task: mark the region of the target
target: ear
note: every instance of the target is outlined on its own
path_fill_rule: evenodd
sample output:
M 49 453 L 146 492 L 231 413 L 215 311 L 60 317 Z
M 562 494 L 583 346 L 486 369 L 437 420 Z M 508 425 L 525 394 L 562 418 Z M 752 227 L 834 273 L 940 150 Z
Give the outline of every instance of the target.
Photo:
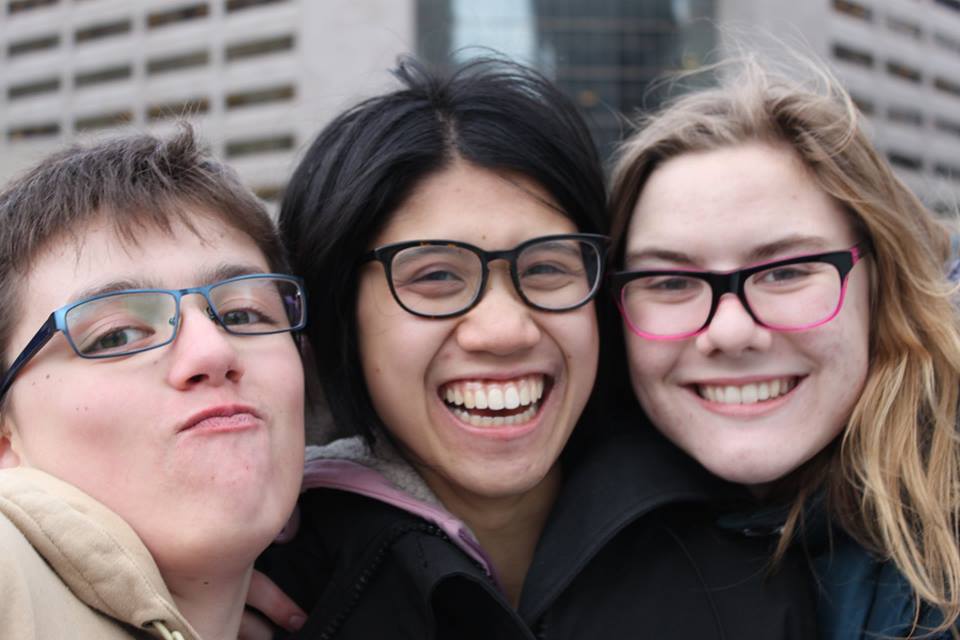
M 0 422 L 0 469 L 18 467 L 21 463 L 19 454 L 14 450 L 14 440 L 13 429 L 5 417 Z

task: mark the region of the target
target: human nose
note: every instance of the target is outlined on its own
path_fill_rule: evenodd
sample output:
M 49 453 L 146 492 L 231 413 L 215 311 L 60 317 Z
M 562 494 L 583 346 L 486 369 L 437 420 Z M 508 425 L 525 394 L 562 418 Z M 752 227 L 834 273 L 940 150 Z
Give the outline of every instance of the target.
M 464 350 L 487 352 L 499 355 L 507 355 L 533 346 L 540 340 L 541 332 L 529 306 L 522 300 L 515 289 L 508 270 L 492 270 L 481 299 L 477 305 L 463 316 L 457 328 L 456 336 L 459 344 Z
M 719 351 L 728 355 L 739 356 L 745 351 L 752 350 L 762 351 L 768 348 L 772 339 L 772 331 L 757 323 L 739 298 L 731 292 L 721 296 L 717 309 L 706 329 L 695 338 L 698 350 L 708 355 Z
M 243 364 L 233 343 L 233 338 L 227 334 L 218 323 L 209 317 L 205 301 L 196 305 L 183 304 L 181 310 L 180 325 L 176 339 L 171 346 L 171 364 L 168 374 L 168 381 L 174 388 L 185 390 L 204 384 L 215 386 L 221 386 L 228 382 L 238 382 L 244 374 Z

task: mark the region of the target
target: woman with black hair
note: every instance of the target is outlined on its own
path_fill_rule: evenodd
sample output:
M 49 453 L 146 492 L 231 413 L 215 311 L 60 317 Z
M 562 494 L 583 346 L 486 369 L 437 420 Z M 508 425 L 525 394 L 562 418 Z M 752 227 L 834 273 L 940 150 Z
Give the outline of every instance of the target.
M 307 333 L 335 424 L 347 437 L 308 452 L 298 527 L 290 542 L 276 545 L 261 561 L 261 568 L 309 613 L 301 638 L 619 638 L 653 634 L 660 638 L 801 638 L 814 636 L 806 575 L 787 562 L 774 576 L 764 573 L 769 543 L 718 530 L 709 507 L 718 487 L 676 450 L 632 419 L 620 430 L 611 416 L 585 408 L 596 383 L 603 316 L 593 299 L 601 285 L 607 224 L 602 170 L 592 140 L 577 110 L 553 85 L 523 66 L 490 60 L 471 63 L 443 77 L 407 60 L 395 72 L 403 87 L 361 103 L 335 119 L 316 138 L 288 185 L 279 220 L 297 270 L 307 281 L 311 322 Z

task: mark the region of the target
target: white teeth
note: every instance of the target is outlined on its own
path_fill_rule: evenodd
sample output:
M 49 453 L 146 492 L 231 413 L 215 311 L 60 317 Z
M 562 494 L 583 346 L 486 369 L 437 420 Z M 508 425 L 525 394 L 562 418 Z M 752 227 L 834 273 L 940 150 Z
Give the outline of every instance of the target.
M 739 386 L 730 385 L 718 386 L 697 385 L 697 391 L 700 396 L 710 401 L 725 404 L 751 404 L 776 398 L 788 392 L 795 386 L 796 382 L 795 378 L 783 378 L 762 382 L 750 383 Z
M 479 388 L 474 391 L 475 407 L 478 409 L 486 409 L 488 406 L 488 402 L 487 395 L 484 389 Z
M 522 424 L 532 419 L 536 414 L 538 410 L 538 405 L 533 405 L 521 413 L 508 416 L 480 416 L 458 408 L 453 409 L 453 413 L 462 421 L 476 427 L 495 427 L 507 425 Z
M 512 385 L 508 385 L 505 390 L 504 395 L 504 407 L 507 409 L 515 409 L 520 406 L 520 398 L 518 389 Z
M 723 389 L 722 399 L 718 400 L 725 403 L 734 403 L 738 404 L 741 402 L 740 391 L 738 387 L 732 386 L 728 386 Z
M 487 393 L 488 399 L 488 407 L 492 410 L 501 410 L 505 407 L 503 390 L 498 387 L 491 387 Z
M 441 390 L 441 395 L 448 404 L 473 409 L 510 410 L 535 403 L 541 399 L 544 391 L 545 381 L 543 376 L 530 376 L 511 381 L 492 383 L 469 381 L 451 383 Z
M 520 384 L 519 393 L 519 404 L 526 405 L 531 404 L 531 397 L 529 385 L 527 381 L 523 380 Z

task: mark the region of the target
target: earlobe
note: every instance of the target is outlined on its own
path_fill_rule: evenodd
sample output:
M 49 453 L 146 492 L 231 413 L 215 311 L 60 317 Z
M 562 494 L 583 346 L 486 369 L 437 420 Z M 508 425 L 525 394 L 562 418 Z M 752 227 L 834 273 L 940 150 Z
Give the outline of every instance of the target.
M 14 449 L 13 444 L 12 432 L 8 424 L 0 424 L 0 469 L 4 469 L 17 467 L 21 465 L 20 457 Z

